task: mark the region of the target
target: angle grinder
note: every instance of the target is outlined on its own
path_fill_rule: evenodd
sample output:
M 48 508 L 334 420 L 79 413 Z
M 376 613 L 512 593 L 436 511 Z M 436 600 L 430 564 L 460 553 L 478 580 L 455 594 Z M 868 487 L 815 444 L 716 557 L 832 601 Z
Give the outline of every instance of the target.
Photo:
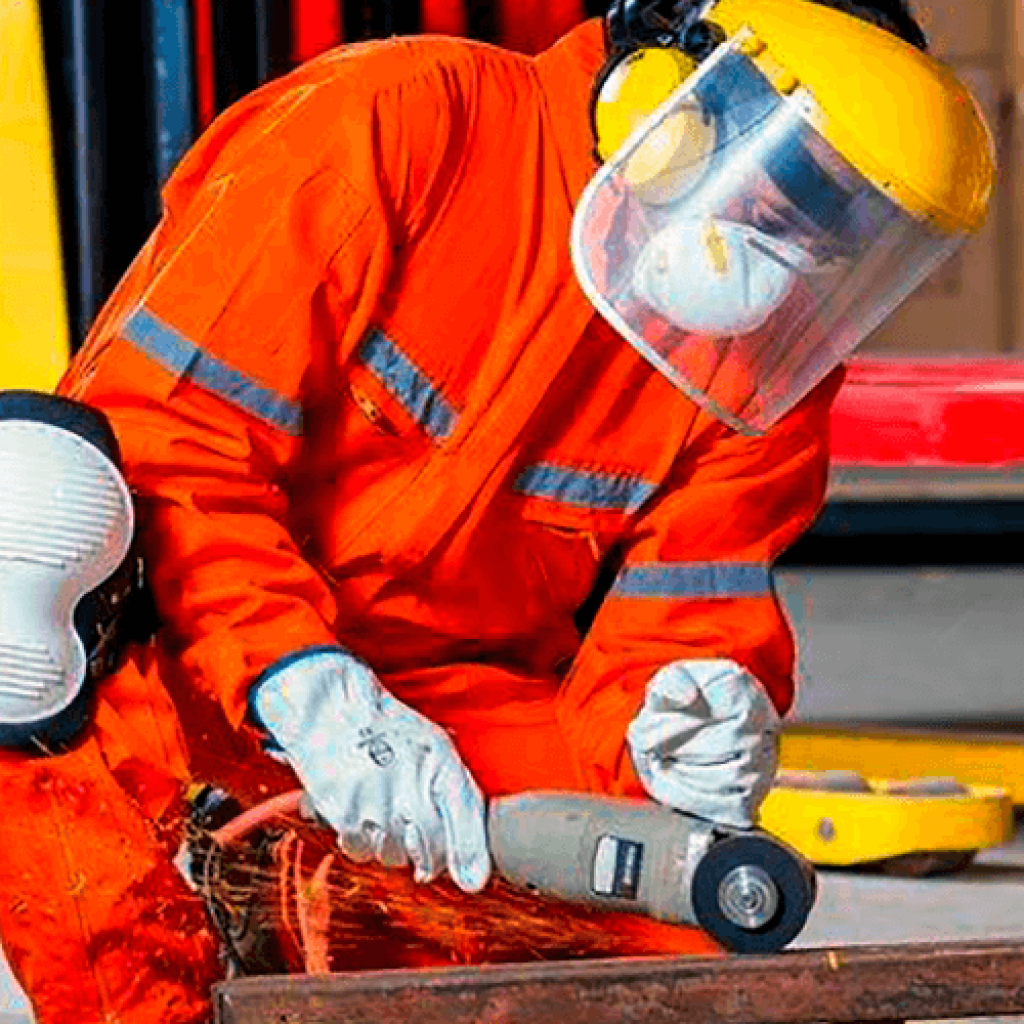
M 491 800 L 488 816 L 489 843 L 496 870 L 510 883 L 550 896 L 610 909 L 644 914 L 664 921 L 699 925 L 728 950 L 743 953 L 773 952 L 782 949 L 800 933 L 814 904 L 817 887 L 813 866 L 790 847 L 761 831 L 727 829 L 651 802 L 573 793 L 537 791 Z
M 645 915 L 672 923 L 699 925 L 727 950 L 742 953 L 774 952 L 786 946 L 803 928 L 817 895 L 814 868 L 791 847 L 762 831 L 729 829 L 652 802 L 559 791 L 534 791 L 490 800 L 488 812 L 488 842 L 496 870 L 508 884 L 534 893 L 603 909 Z M 257 905 L 231 909 L 230 865 L 260 865 L 272 857 L 273 822 L 292 815 L 325 825 L 302 790 L 282 794 L 246 811 L 228 793 L 210 786 L 198 785 L 190 791 L 191 823 L 179 867 L 206 899 L 216 922 L 240 961 L 253 959 L 236 951 L 253 944 L 235 934 L 262 933 L 249 919 L 260 914 Z M 236 851 L 228 862 L 222 856 L 229 847 Z

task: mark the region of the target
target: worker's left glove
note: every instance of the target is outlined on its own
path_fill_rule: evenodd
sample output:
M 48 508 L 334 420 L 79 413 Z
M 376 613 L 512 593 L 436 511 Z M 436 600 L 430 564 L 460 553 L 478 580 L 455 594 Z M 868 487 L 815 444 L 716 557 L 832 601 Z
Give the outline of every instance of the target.
M 752 827 L 759 807 L 772 783 L 777 766 L 779 717 L 771 701 L 755 677 L 730 659 L 677 661 L 664 667 L 654 676 L 647 689 L 643 705 L 627 730 L 627 740 L 637 774 L 645 789 L 656 801 L 716 823 L 741 828 Z

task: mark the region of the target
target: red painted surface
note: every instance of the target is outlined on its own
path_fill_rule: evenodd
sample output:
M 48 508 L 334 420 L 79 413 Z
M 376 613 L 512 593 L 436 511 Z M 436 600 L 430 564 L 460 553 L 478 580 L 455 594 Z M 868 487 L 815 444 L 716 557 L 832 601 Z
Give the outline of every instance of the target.
M 864 359 L 855 360 L 833 409 L 833 461 L 838 464 L 887 466 L 998 467 L 1024 462 L 1024 359 Z
M 536 54 L 547 48 L 586 17 L 583 0 L 497 0 L 497 8 L 500 37 L 499 41 L 502 46 L 525 53 Z
M 213 120 L 216 114 L 211 0 L 193 0 L 193 35 L 195 54 L 195 76 L 197 113 L 200 130 L 205 129 Z
M 421 0 L 421 28 L 425 34 L 438 34 L 463 37 L 466 33 L 466 14 L 463 0 Z
M 298 64 L 344 42 L 342 0 L 292 0 L 290 7 L 292 36 L 291 59 L 294 64 Z

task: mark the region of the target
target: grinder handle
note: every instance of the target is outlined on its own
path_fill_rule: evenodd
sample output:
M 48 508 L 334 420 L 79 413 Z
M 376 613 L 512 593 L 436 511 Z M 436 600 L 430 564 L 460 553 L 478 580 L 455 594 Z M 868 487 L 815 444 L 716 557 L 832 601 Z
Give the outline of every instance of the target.
M 497 871 L 510 883 L 547 895 L 608 909 L 639 913 L 675 923 L 699 925 L 730 950 L 765 952 L 783 948 L 801 931 L 815 900 L 816 882 L 812 866 L 787 845 L 761 831 L 724 830 L 706 821 L 649 801 L 576 793 L 539 791 L 492 799 L 488 815 L 489 844 Z

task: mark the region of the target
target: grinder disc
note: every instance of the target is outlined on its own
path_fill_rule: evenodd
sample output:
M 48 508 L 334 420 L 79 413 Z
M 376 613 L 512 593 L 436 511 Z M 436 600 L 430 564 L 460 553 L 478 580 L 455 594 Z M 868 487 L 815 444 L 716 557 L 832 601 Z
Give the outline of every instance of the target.
M 693 879 L 691 898 L 697 922 L 729 951 L 744 953 L 774 952 L 784 948 L 802 929 L 814 904 L 817 888 L 813 868 L 797 854 L 778 842 L 766 837 L 752 834 L 730 836 L 713 844 L 698 866 Z

